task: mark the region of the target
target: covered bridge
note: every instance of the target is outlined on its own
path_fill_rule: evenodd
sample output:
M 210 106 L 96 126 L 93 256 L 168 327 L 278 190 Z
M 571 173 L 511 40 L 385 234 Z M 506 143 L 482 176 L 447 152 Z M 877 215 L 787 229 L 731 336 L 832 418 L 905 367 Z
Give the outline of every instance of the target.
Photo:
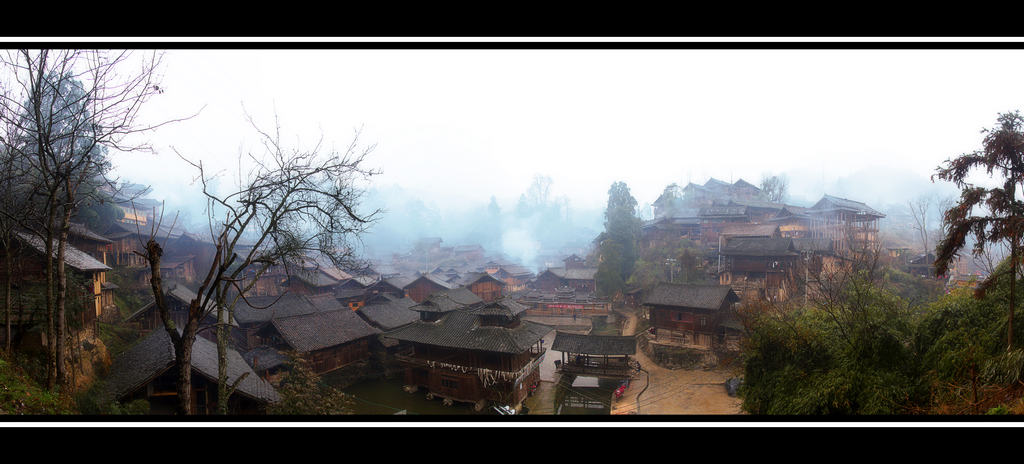
M 617 379 L 636 378 L 639 370 L 639 364 L 631 357 L 636 355 L 636 339 L 632 336 L 608 336 L 557 332 L 551 349 L 562 353 L 562 359 L 555 362 L 560 372 L 573 375 Z

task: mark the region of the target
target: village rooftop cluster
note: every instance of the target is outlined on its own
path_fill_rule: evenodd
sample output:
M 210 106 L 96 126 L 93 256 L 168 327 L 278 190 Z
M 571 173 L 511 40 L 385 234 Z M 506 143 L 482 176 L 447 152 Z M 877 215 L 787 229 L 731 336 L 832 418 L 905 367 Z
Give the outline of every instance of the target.
M 884 249 L 879 238 L 879 222 L 885 215 L 858 201 L 825 195 L 811 207 L 762 202 L 758 187 L 744 181 L 729 183 L 712 179 L 703 185 L 689 184 L 683 189 L 685 202 L 667 205 L 664 197 L 653 202 L 654 219 L 644 221 L 638 246 L 648 248 L 687 239 L 703 251 L 701 282 L 676 283 L 670 274 L 652 289 L 636 285 L 611 298 L 600 298 L 595 277 L 601 257 L 591 249 L 563 248 L 545 257 L 543 269 L 531 269 L 475 244 L 446 245 L 441 237 L 423 238 L 405 253 L 395 253 L 389 263 L 377 259 L 359 267 L 339 269 L 315 259 L 279 265 L 259 276 L 231 320 L 233 350 L 229 357 L 229 382 L 246 377 L 228 401 L 233 414 L 258 414 L 279 397 L 275 386 L 286 371 L 286 352 L 300 352 L 320 375 L 346 368 L 358 373 L 373 361 L 399 371 L 408 390 L 426 389 L 429 397 L 516 412 L 540 381 L 539 364 L 549 349 L 562 351 L 559 369 L 569 374 L 620 379 L 636 378 L 637 367 L 629 358 L 636 346 L 618 337 L 589 335 L 586 321 L 593 317 L 607 317 L 622 306 L 644 309 L 651 326 L 650 342 L 707 350 L 736 349 L 740 333 L 729 309 L 743 300 L 780 302 L 812 292 L 814 285 L 870 252 L 911 269 L 914 265 L 927 269 L 929 256 L 920 262 L 909 259 L 905 249 Z M 106 275 L 117 268 L 143 288 L 149 283 L 149 267 L 138 249 L 153 232 L 166 251 L 160 266 L 173 319 L 181 325 L 194 294 L 197 271 L 208 268 L 215 247 L 203 234 L 162 223 L 156 228 L 156 201 L 138 196 L 144 191 L 127 188 L 119 192 L 124 218 L 100 232 L 78 225 L 72 229 L 66 262 L 83 280 L 82 293 L 95 302 L 80 314 L 80 338 L 94 337 L 98 322 L 126 323 L 138 330 L 142 340 L 114 359 L 105 382 L 107 401 L 149 400 L 153 415 L 175 412 L 173 351 L 153 302 L 137 308 L 118 308 L 112 295 L 120 289 Z M 217 359 L 212 329 L 200 332 L 193 355 L 195 414 L 213 414 L 216 408 Z M 47 343 L 28 317 L 29 309 L 16 307 L 14 324 L 18 349 L 33 350 Z M 38 254 L 19 256 L 18 267 L 5 270 L 23 283 L 41 279 Z M 554 346 L 545 346 L 542 339 L 552 331 L 558 332 Z M 42 251 L 39 241 L 20 236 L 28 246 Z

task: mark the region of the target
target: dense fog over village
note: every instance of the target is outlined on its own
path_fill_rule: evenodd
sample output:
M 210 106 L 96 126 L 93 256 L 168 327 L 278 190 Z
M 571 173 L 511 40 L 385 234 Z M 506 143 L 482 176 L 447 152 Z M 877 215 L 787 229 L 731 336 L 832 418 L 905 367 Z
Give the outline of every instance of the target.
M 369 254 L 379 258 L 407 250 L 415 239 L 438 236 L 449 246 L 477 243 L 529 264 L 540 248 L 561 247 L 550 238 L 571 244 L 588 243 L 602 230 L 609 186 L 625 181 L 644 215 L 667 185 L 744 180 L 758 186 L 763 175 L 786 175 L 790 205 L 810 206 L 825 194 L 864 202 L 879 210 L 898 209 L 924 194 L 944 198 L 958 193 L 953 186 L 929 180 L 940 162 L 976 148 L 980 132 L 1007 101 L 1003 92 L 966 83 L 972 64 L 1019 51 L 829 50 L 384 50 L 171 50 L 166 57 L 165 94 L 153 101 L 152 112 L 160 117 L 195 117 L 163 128 L 151 137 L 159 155 L 117 154 L 113 171 L 123 181 L 152 186 L 151 198 L 161 200 L 192 228 L 206 225 L 195 170 L 182 159 L 201 160 L 210 172 L 224 171 L 218 182 L 229 184 L 240 155 L 259 151 L 247 113 L 261 130 L 271 130 L 277 117 L 286 145 L 343 149 L 360 129 L 359 146 L 375 146 L 366 163 L 381 173 L 368 181 L 364 209 L 386 209 L 365 243 Z M 517 205 L 538 175 L 551 179 L 550 202 L 561 202 L 558 233 L 539 225 L 539 217 L 516 216 Z M 300 82 L 295 74 L 280 72 L 279 62 L 305 62 L 311 66 Z M 486 214 L 492 196 L 500 212 L 499 224 Z
M 0 54 L 0 162 L 0 270 L 3 313 L 1 372 L 0 414 L 268 414 L 272 415 L 429 414 L 511 415 L 746 414 L 1024 414 L 1024 354 L 1012 323 L 1019 303 L 1024 177 L 1024 87 L 995 85 L 983 68 L 1024 66 L 1024 49 L 731 47 L 629 48 L 424 48 L 399 45 L 333 49 L 7 50 Z

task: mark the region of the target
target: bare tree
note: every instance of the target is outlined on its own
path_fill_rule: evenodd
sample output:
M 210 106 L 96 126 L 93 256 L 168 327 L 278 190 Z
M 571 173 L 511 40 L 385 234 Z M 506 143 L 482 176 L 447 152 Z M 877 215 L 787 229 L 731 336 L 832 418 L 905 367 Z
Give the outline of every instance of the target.
M 65 383 L 65 314 L 68 288 L 64 262 L 71 219 L 82 204 L 105 182 L 109 168 L 108 151 L 130 152 L 150 148 L 132 136 L 155 129 L 158 125 L 140 123 L 138 117 L 141 107 L 160 91 L 158 70 L 161 54 L 155 53 L 137 61 L 140 67 L 135 73 L 121 73 L 134 60 L 133 53 L 125 51 L 23 50 L 0 52 L 0 65 L 6 69 L 11 80 L 0 93 L 0 117 L 3 123 L 3 144 L 12 158 L 17 172 L 25 175 L 23 187 L 33 202 L 31 209 L 36 215 L 30 220 L 20 220 L 19 225 L 28 229 L 44 243 L 47 318 L 48 354 L 48 387 Z
M 541 210 L 546 207 L 550 197 L 553 181 L 551 177 L 539 174 L 535 174 L 533 181 L 528 189 L 526 193 L 528 200 L 535 209 Z
M 760 185 L 760 197 L 765 201 L 773 203 L 785 203 L 788 199 L 788 186 L 789 182 L 788 178 L 785 174 L 779 175 L 774 175 L 770 173 L 763 173 Z
M 365 158 L 374 147 L 359 149 L 359 131 L 344 151 L 325 150 L 319 143 L 310 150 L 292 149 L 281 145 L 279 124 L 272 133 L 263 131 L 249 118 L 263 142 L 264 153 L 247 155 L 253 167 L 246 173 L 239 173 L 238 183 L 230 193 L 217 192 L 211 182 L 214 178 L 201 161 L 189 161 L 197 171 L 208 206 L 210 229 L 216 248 L 216 256 L 191 305 L 185 326 L 179 332 L 170 319 L 160 280 L 159 267 L 162 249 L 154 240 L 150 239 L 145 256 L 151 265 L 153 278 L 151 284 L 165 328 L 173 341 L 177 355 L 179 414 L 189 414 L 192 399 L 190 367 L 192 346 L 202 320 L 210 318 L 216 321 L 218 352 L 221 362 L 218 402 L 221 414 L 226 412 L 228 398 L 235 386 L 227 384 L 226 360 L 230 325 L 223 322 L 233 320 L 235 306 L 259 277 L 272 266 L 313 261 L 334 266 L 350 266 L 359 260 L 355 242 L 363 232 L 376 221 L 379 210 L 364 214 L 358 209 L 366 190 L 358 184 L 379 172 L 362 166 Z
M 928 224 L 929 212 L 932 208 L 932 206 L 936 199 L 934 195 L 923 194 L 913 199 L 908 200 L 908 206 L 915 223 L 915 227 L 921 240 L 923 250 L 926 256 L 933 250 L 930 245 Z

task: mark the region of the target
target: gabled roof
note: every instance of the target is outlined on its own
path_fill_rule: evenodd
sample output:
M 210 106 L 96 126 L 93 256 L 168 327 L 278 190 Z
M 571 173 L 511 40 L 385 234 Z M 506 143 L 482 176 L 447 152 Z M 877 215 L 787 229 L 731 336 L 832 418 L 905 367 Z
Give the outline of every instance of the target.
M 386 330 L 393 329 L 420 320 L 417 313 L 409 310 L 412 306 L 416 305 L 415 301 L 407 297 L 400 299 L 384 303 L 370 304 L 361 307 L 356 311 L 373 324 Z
M 834 251 L 834 245 L 832 239 L 822 238 L 794 238 L 793 241 L 794 248 L 799 252 L 807 252 L 830 253 Z
M 526 311 L 528 307 L 510 298 L 502 298 L 480 306 L 474 306 L 466 309 L 466 312 L 476 315 L 486 315 L 507 316 L 511 317 Z
M 450 312 L 435 322 L 418 321 L 385 333 L 386 338 L 456 349 L 518 354 L 528 351 L 554 328 L 531 321 L 523 320 L 514 328 L 480 325 L 478 316 L 461 310 Z
M 173 367 L 175 358 L 173 346 L 165 330 L 155 330 L 123 353 L 115 357 L 104 383 L 104 398 L 111 401 L 118 400 L 133 392 L 164 372 Z M 228 384 L 233 383 L 244 374 L 248 373 L 239 384 L 235 393 L 257 400 L 272 402 L 277 401 L 279 397 L 272 385 L 258 377 L 238 352 L 228 349 Z M 198 374 L 214 382 L 218 379 L 218 360 L 216 344 L 202 337 L 196 337 L 193 345 L 192 362 L 193 375 Z
M 113 241 L 88 229 L 84 224 L 76 223 L 71 223 L 69 233 L 75 236 L 103 243 L 113 243 Z
M 446 289 L 451 289 L 456 287 L 452 284 L 433 274 L 422 274 L 407 285 L 407 287 L 412 285 L 422 280 L 425 280 Z
M 475 272 L 470 272 L 455 281 L 456 284 L 461 286 L 468 287 L 471 285 L 480 281 L 494 281 L 502 285 L 506 285 L 506 283 L 497 277 L 494 276 L 489 273 L 480 271 L 473 271 Z
M 756 199 L 730 199 L 727 205 L 734 206 L 746 206 L 752 208 L 767 209 L 777 211 L 781 210 L 786 205 L 779 203 L 774 203 Z
M 738 179 L 733 185 L 734 187 L 747 188 L 752 188 L 760 192 L 760 188 L 742 179 Z
M 376 335 L 381 332 L 377 329 L 372 327 L 352 311 L 347 309 L 341 309 L 273 319 L 271 324 L 291 348 L 300 352 L 310 352 L 347 343 L 365 337 Z
M 482 298 L 473 293 L 467 287 L 460 287 L 458 288 L 435 292 L 431 293 L 424 301 L 409 308 L 415 311 L 442 312 L 447 312 L 484 302 Z
M 593 280 L 599 268 L 579 268 L 575 269 L 569 269 L 564 272 L 561 277 L 565 279 L 574 280 Z
M 646 299 L 643 304 L 651 305 L 672 306 L 701 309 L 718 310 L 725 302 L 738 302 L 739 298 L 728 285 L 706 285 L 664 282 L 660 282 Z
M 347 305 L 341 303 L 336 296 L 329 293 L 323 293 L 325 294 L 311 295 L 307 295 L 307 297 L 314 306 L 320 311 L 328 311 L 342 309 L 348 309 Z
M 315 288 L 324 287 L 338 284 L 340 282 L 318 269 L 301 269 L 294 272 L 292 276 L 301 282 Z
M 784 205 L 776 214 L 773 219 L 782 219 L 790 217 L 807 217 L 807 207 L 803 207 L 791 205 Z
M 279 296 L 265 296 L 249 297 L 239 300 L 234 311 L 235 320 L 240 324 L 266 322 L 276 318 L 288 317 L 308 314 L 320 311 L 307 296 L 294 293 L 287 293 Z
M 864 215 L 879 218 L 885 218 L 884 214 L 877 211 L 860 202 L 832 196 L 826 194 L 814 205 L 807 210 L 808 213 L 819 213 L 837 211 L 849 211 L 860 215 Z
M 637 342 L 635 336 L 611 336 L 556 332 L 555 338 L 550 349 L 565 353 L 579 353 L 593 355 L 606 355 L 610 356 L 627 355 L 635 355 Z
M 90 255 L 68 244 L 65 249 L 65 253 L 64 260 L 65 264 L 79 271 L 104 271 L 113 269 Z M 38 237 L 22 232 L 15 232 L 19 239 L 33 248 L 41 254 L 45 253 L 45 245 L 44 241 Z M 56 241 L 52 249 L 53 255 L 53 259 L 57 257 Z

